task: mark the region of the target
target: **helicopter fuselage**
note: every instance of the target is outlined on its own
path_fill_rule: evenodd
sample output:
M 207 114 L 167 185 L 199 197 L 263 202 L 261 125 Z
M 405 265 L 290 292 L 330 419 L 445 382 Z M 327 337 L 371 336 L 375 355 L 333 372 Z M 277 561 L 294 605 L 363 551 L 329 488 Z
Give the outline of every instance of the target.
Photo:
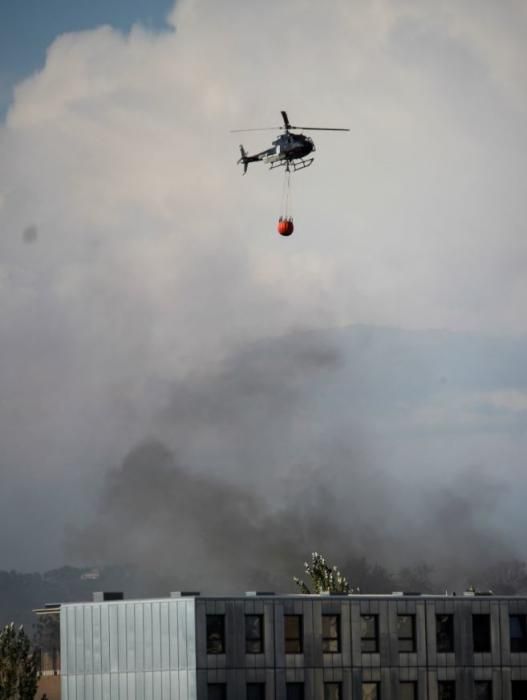
M 242 155 L 241 161 L 245 163 L 261 161 L 271 164 L 271 168 L 283 165 L 294 164 L 296 160 L 302 162 L 311 153 L 315 150 L 315 146 L 311 138 L 302 134 L 294 134 L 287 131 L 272 142 L 272 147 L 253 155 Z
M 304 158 L 315 150 L 314 144 L 311 138 L 301 134 L 293 134 L 288 132 L 280 135 L 277 139 L 273 141 L 273 149 L 268 150 L 272 152 L 268 156 L 263 158 L 264 161 L 282 160 L 291 161 Z

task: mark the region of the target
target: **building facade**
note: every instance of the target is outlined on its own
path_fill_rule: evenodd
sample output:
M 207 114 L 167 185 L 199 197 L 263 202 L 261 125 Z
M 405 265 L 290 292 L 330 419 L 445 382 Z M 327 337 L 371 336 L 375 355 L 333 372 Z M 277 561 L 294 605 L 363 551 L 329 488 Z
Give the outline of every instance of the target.
M 203 597 L 196 594 L 172 594 L 171 598 L 148 600 L 119 600 L 61 605 L 62 699 L 67 700 L 527 700 L 527 598 L 470 595 L 456 596 L 430 596 L 401 594 L 370 596 L 252 594 L 236 597 Z

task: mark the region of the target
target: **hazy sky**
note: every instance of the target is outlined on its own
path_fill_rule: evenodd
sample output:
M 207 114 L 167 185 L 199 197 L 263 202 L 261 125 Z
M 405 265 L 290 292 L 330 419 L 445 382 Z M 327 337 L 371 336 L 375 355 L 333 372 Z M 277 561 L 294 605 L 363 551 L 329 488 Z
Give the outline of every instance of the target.
M 465 369 L 484 363 L 479 382 L 447 396 L 412 382 L 411 370 L 391 387 L 389 419 L 371 410 L 361 422 L 361 401 L 371 400 L 371 382 L 347 403 L 339 392 L 340 381 L 326 369 L 306 374 L 301 403 L 264 397 L 259 414 L 257 389 L 247 413 L 232 412 L 225 431 L 207 417 L 207 405 L 222 406 L 225 366 L 234 367 L 250 346 L 301 329 L 325 329 L 358 323 L 495 336 L 498 357 L 527 332 L 526 215 L 527 8 L 520 0 L 436 3 L 410 0 L 308 2 L 304 0 L 180 0 L 163 26 L 164 4 L 114 2 L 90 12 L 76 3 L 39 25 L 38 40 L 48 42 L 45 64 L 22 79 L 19 72 L 41 63 L 29 34 L 37 28 L 34 5 L 24 17 L 1 10 L 0 25 L 11 38 L 2 60 L 2 85 L 20 76 L 0 130 L 0 467 L 0 507 L 8 520 L 25 511 L 29 521 L 18 530 L 0 533 L 0 568 L 40 568 L 62 562 L 64 531 L 91 518 L 103 476 L 145 438 L 158 437 L 179 453 L 190 470 L 261 484 L 267 469 L 272 481 L 307 461 L 320 468 L 335 441 L 360 445 L 359 458 L 405 483 L 430 463 L 429 487 L 470 467 L 518 478 L 526 455 L 523 439 L 527 402 L 523 355 L 516 353 L 506 382 L 484 382 L 491 351 L 473 346 Z M 273 133 L 229 134 L 229 129 L 280 124 L 280 109 L 287 109 L 293 123 L 349 127 L 350 134 L 316 133 L 315 165 L 294 177 L 295 235 L 284 241 L 276 235 L 283 175 L 254 164 L 244 178 L 236 165 L 240 135 L 250 152 L 267 146 Z M 195 397 L 199 410 L 177 425 L 166 419 L 178 396 Z M 390 377 L 402 359 L 391 352 L 363 370 L 366 379 L 384 364 Z M 294 417 L 296 442 L 281 434 L 269 414 Z M 332 337 L 338 367 L 350 367 L 347 345 Z M 481 415 L 481 405 L 491 407 L 469 437 L 454 428 Z M 266 388 L 291 369 L 267 367 L 259 382 Z M 337 434 L 322 430 L 337 412 L 348 417 Z M 388 429 L 406 418 L 420 421 L 420 432 Z M 383 498 L 372 489 L 372 505 L 382 511 Z
M 44 3 L 39 0 L 19 0 L 0 4 L 0 114 L 4 114 L 12 98 L 12 91 L 16 83 L 44 65 L 46 49 L 60 33 L 96 28 L 104 23 L 126 31 L 135 23 L 140 22 L 152 28 L 162 28 L 165 24 L 165 18 L 172 4 L 169 0 L 81 0 L 73 3 L 68 0 L 48 0 Z

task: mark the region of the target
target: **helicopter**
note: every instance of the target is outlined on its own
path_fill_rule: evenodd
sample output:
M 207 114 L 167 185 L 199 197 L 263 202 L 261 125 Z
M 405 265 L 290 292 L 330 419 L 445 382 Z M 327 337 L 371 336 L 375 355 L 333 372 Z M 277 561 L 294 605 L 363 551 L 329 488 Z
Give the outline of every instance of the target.
M 287 113 L 282 109 L 281 113 L 284 125 L 277 127 L 266 127 L 262 129 L 240 129 L 232 130 L 231 133 L 267 130 L 281 130 L 285 133 L 279 135 L 272 143 L 271 147 L 251 156 L 247 153 L 244 147 L 240 145 L 241 158 L 236 162 L 243 165 L 243 174 L 246 174 L 249 163 L 261 161 L 270 164 L 270 169 L 285 167 L 286 172 L 301 170 L 310 166 L 314 162 L 314 157 L 307 157 L 316 150 L 314 142 L 310 137 L 300 133 L 292 133 L 292 130 L 343 131 L 351 131 L 346 128 L 304 127 L 291 125 Z

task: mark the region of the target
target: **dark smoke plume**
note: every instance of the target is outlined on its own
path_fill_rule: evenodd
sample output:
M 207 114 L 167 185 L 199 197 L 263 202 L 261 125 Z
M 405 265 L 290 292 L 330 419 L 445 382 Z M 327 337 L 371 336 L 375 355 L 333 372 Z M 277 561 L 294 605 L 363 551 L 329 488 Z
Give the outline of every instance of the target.
M 91 526 L 71 536 L 68 548 L 74 560 L 98 564 L 127 563 L 142 569 L 148 589 L 162 593 L 177 587 L 223 592 L 257 588 L 291 590 L 291 575 L 301 573 L 302 562 L 313 550 L 321 551 L 337 563 L 354 585 L 369 591 L 389 591 L 397 587 L 424 589 L 460 586 L 490 577 L 480 572 L 516 554 L 489 520 L 507 489 L 502 482 L 478 469 L 464 470 L 448 488 L 412 488 L 375 463 L 354 423 L 360 419 L 351 399 L 346 405 L 347 432 L 344 436 L 338 396 L 352 392 L 357 366 L 347 370 L 333 344 L 315 334 L 301 333 L 239 353 L 220 369 L 173 386 L 167 406 L 159 420 L 159 434 L 133 449 L 120 467 L 111 471 L 104 484 L 99 511 Z M 336 425 L 334 432 L 327 421 L 328 411 Z

